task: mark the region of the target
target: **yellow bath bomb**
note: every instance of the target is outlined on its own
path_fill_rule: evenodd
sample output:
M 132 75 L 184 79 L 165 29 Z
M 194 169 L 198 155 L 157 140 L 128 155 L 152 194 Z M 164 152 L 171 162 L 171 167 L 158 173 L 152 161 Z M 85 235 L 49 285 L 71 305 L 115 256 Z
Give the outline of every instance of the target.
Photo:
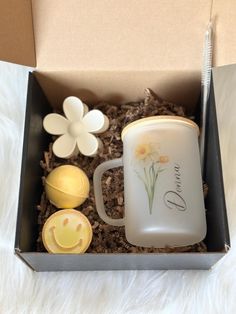
M 48 218 L 43 226 L 42 235 L 43 244 L 49 253 L 58 253 L 71 254 L 84 253 L 90 245 L 92 238 L 92 228 L 90 223 L 86 216 L 80 212 L 76 210 L 72 209 L 66 209 L 64 210 L 60 210 L 55 213 Z
M 83 203 L 89 195 L 89 191 L 90 187 L 88 178 L 84 171 L 79 168 L 75 166 L 69 165 L 64 165 L 54 169 L 47 177 L 45 181 L 45 188 L 46 194 L 51 203 L 58 208 L 73 208 L 77 207 Z

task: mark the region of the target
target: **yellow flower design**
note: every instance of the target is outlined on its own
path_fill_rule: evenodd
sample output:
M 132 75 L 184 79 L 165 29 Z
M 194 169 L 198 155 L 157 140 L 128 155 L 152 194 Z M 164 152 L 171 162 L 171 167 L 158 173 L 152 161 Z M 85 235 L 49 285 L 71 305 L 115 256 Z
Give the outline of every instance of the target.
M 160 156 L 159 161 L 161 163 L 168 163 L 169 161 L 169 157 L 167 156 Z
M 135 171 L 138 177 L 142 182 L 144 186 L 145 190 L 147 194 L 149 206 L 149 213 L 152 214 L 152 210 L 154 199 L 155 189 L 156 183 L 160 174 L 160 173 L 164 171 L 163 164 L 169 163 L 169 155 L 160 155 L 160 144 L 155 142 L 154 143 L 143 143 L 136 146 L 135 151 L 135 155 L 137 159 L 141 161 L 141 169 Z
M 137 146 L 135 152 L 136 158 L 140 160 L 143 160 L 150 155 L 151 151 L 151 148 L 149 144 L 141 144 Z

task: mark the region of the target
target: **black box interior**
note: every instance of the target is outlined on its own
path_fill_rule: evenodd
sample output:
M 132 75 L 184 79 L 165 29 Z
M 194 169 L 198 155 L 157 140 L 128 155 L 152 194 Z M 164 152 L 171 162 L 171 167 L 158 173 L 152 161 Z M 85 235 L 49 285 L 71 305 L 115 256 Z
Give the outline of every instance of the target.
M 208 195 L 206 200 L 207 234 L 204 241 L 207 246 L 208 253 L 161 253 L 135 254 L 131 253 L 125 254 L 96 254 L 86 253 L 81 255 L 53 254 L 36 252 L 36 241 L 38 234 L 37 214 L 36 205 L 39 203 L 43 187 L 41 179 L 42 173 L 39 162 L 42 158 L 43 151 L 47 149 L 50 141 L 50 136 L 43 131 L 42 122 L 45 115 L 52 111 L 49 103 L 42 89 L 38 83 L 34 73 L 29 74 L 27 105 L 25 120 L 25 127 L 19 201 L 15 246 L 15 252 L 20 258 L 34 270 L 39 271 L 80 270 L 109 270 L 118 269 L 122 270 L 135 269 L 208 269 L 225 254 L 230 244 L 229 239 L 222 174 L 220 152 L 217 123 L 214 94 L 214 87 L 212 84 L 209 102 L 209 108 L 206 133 L 206 175 L 205 179 L 209 187 Z

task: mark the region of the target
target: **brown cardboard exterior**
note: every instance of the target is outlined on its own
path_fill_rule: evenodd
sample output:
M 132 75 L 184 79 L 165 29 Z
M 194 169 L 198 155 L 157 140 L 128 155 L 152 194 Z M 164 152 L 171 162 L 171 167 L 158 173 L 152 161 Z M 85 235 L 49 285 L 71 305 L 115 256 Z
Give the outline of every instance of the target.
M 9 0 L 7 1 L 1 0 L 0 3 L 0 60 L 26 65 L 32 66 L 36 66 L 36 59 L 34 45 L 33 25 L 32 18 L 32 13 L 31 0 Z

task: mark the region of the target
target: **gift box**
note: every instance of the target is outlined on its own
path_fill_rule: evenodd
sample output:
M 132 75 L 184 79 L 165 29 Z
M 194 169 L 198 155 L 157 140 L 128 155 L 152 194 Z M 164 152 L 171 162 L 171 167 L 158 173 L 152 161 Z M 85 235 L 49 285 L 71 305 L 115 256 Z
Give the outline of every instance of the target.
M 64 98 L 71 95 L 77 96 L 90 106 L 101 100 L 117 103 L 140 100 L 146 87 L 153 89 L 164 99 L 184 105 L 188 112 L 199 115 L 200 81 L 204 32 L 211 12 L 216 21 L 214 65 L 218 66 L 235 62 L 236 56 L 236 43 L 227 36 L 233 23 L 236 5 L 233 0 L 226 2 L 220 0 L 215 2 L 194 0 L 166 1 L 157 0 L 103 1 L 98 2 L 82 0 L 58 1 L 59 0 L 23 1 L 12 0 L 0 4 L 0 8 L 3 18 L 0 22 L 0 59 L 7 61 L 37 67 L 29 75 L 21 174 L 15 248 L 16 255 L 35 271 L 156 269 L 208 269 L 226 253 L 230 246 L 224 193 L 215 105 L 214 72 L 210 92 L 206 131 L 206 179 L 209 189 L 205 204 L 207 220 L 207 234 L 204 241 L 207 247 L 207 252 L 122 254 L 117 253 L 97 254 L 90 253 L 80 254 L 50 254 L 36 251 L 38 231 L 36 206 L 39 202 L 42 191 L 42 170 L 39 163 L 50 141 L 50 136 L 43 131 L 42 122 L 45 115 L 61 106 Z

